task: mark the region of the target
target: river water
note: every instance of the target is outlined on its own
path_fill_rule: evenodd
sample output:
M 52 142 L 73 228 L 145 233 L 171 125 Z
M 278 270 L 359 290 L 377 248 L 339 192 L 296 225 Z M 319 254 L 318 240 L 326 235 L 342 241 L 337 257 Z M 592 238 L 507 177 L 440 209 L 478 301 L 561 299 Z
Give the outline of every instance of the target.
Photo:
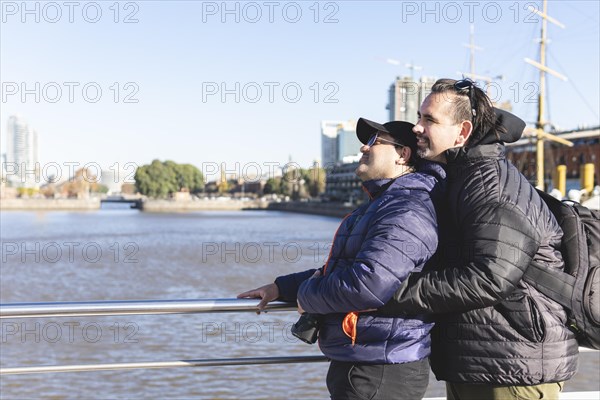
M 113 208 L 92 212 L 1 212 L 2 261 L 0 271 L 0 299 L 2 303 L 31 302 L 160 299 L 231 298 L 241 292 L 273 281 L 276 276 L 320 266 L 326 261 L 332 237 L 340 221 L 334 218 L 268 211 L 150 214 L 128 209 Z M 185 315 L 18 319 L 2 320 L 0 365 L 7 368 L 23 366 L 168 361 L 189 359 L 282 356 L 320 354 L 317 347 L 300 343 L 289 335 L 289 325 L 298 318 L 294 312 L 274 312 L 266 314 L 236 313 Z M 328 398 L 325 382 L 327 363 L 231 367 L 210 367 L 2 376 L 0 384 L 1 398 L 212 398 Z M 598 376 L 600 353 L 583 353 L 580 358 L 580 372 L 567 386 L 568 391 L 599 390 Z M 427 396 L 444 395 L 443 385 L 432 377 Z

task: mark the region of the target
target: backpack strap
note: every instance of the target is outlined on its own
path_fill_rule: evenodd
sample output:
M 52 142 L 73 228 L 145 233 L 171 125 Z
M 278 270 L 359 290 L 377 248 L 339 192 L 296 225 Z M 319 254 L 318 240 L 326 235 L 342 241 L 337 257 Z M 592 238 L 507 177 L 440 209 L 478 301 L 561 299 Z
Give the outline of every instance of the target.
M 524 275 L 524 280 L 543 294 L 560 304 L 567 309 L 571 309 L 572 305 L 571 303 L 573 294 L 575 287 L 576 278 L 565 272 L 548 267 L 533 260 L 528 267 Z
M 578 204 L 576 204 L 573 206 L 580 218 L 584 219 L 588 219 L 593 218 L 593 215 L 591 210 L 585 207 Z

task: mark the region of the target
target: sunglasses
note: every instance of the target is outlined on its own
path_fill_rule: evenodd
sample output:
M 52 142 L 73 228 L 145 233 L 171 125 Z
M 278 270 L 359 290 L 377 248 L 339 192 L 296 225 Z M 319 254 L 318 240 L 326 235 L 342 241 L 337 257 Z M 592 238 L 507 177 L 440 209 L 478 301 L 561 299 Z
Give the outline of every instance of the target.
M 468 89 L 468 94 L 471 107 L 472 116 L 475 117 L 476 115 L 476 111 L 474 97 L 473 99 L 474 82 L 468 79 L 458 80 L 454 85 L 454 88 L 458 91 L 462 91 L 466 89 Z
M 394 146 L 401 147 L 405 147 L 405 146 L 396 142 L 389 140 L 381 138 L 378 136 L 380 132 L 376 132 L 376 133 L 372 135 L 366 144 L 367 146 L 371 147 L 380 143 L 377 143 L 378 140 L 383 142 L 387 142 L 394 145 Z

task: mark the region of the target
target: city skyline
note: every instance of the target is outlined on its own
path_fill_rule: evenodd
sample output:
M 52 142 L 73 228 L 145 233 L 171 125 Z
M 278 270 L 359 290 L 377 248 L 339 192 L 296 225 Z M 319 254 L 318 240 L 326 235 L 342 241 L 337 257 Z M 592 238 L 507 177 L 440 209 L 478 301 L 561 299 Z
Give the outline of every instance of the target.
M 41 163 L 98 163 L 105 170 L 130 163 L 140 166 L 156 159 L 194 164 L 210 172 L 215 164 L 225 163 L 225 169 L 241 171 L 246 164 L 257 163 L 266 171 L 272 165 L 284 166 L 290 160 L 306 168 L 320 157 L 321 121 L 366 118 L 382 122 L 388 120 L 389 88 L 396 78 L 410 75 L 459 78 L 458 71 L 469 71 L 469 50 L 462 45 L 469 40 L 471 21 L 475 26 L 475 43 L 485 49 L 476 53 L 475 72 L 490 76 L 504 75 L 491 92 L 500 101 L 511 100 L 515 114 L 531 123 L 536 119 L 536 93 L 537 71 L 523 61 L 525 57 L 537 59 L 540 19 L 525 8 L 526 3 L 508 2 L 433 3 L 405 2 L 331 2 L 309 3 L 278 2 L 270 9 L 262 3 L 230 2 L 224 10 L 218 2 L 142 2 L 99 3 L 100 13 L 94 14 L 96 3 L 77 3 L 72 10 L 48 7 L 50 3 L 30 2 L 25 12 L 17 2 L 3 2 L 0 47 L 0 72 L 2 84 L 0 146 L 5 146 L 7 116 L 20 113 L 40 132 Z M 549 65 L 570 78 L 568 83 L 548 76 L 549 104 L 547 118 L 559 129 L 573 129 L 579 125 L 598 126 L 598 2 L 550 2 L 548 13 L 566 25 L 564 30 L 549 23 Z M 417 73 L 405 64 L 422 66 Z

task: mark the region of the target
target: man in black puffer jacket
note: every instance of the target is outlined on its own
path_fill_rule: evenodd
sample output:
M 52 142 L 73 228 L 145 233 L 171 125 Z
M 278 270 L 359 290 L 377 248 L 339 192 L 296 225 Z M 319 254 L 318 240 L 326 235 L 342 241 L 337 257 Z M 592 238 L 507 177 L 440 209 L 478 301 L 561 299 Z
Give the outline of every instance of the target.
M 521 136 L 525 123 L 512 114 L 494 109 L 486 95 L 469 80 L 440 79 L 420 107 L 419 120 L 413 130 L 418 138 L 418 154 L 423 158 L 444 163 L 447 171 L 447 210 L 437 210 L 440 217 L 440 245 L 437 256 L 429 269 L 411 275 L 396 292 L 394 298 L 379 311 L 391 315 L 436 314 L 432 343 L 431 366 L 438 380 L 447 380 L 447 399 L 557 399 L 563 383 L 574 375 L 577 369 L 578 347 L 575 336 L 567 327 L 567 318 L 562 307 L 538 292 L 521 279 L 532 259 L 558 269 L 564 268 L 560 251 L 562 232 L 554 217 L 524 176 L 505 157 L 504 142 L 514 142 Z

